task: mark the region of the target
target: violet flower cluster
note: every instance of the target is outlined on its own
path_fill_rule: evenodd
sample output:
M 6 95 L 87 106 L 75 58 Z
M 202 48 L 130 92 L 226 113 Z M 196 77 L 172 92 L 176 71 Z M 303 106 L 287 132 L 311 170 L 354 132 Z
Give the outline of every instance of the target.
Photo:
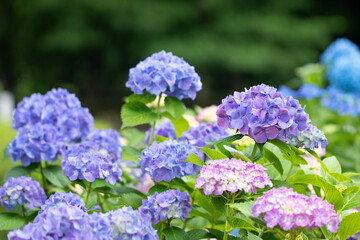
M 306 227 L 309 231 L 313 228 L 317 227 L 319 228 L 325 225 L 329 231 L 336 232 L 339 224 L 338 217 L 334 209 L 334 206 L 323 200 L 315 195 L 309 197 L 305 195 L 297 193 L 292 190 L 285 187 L 277 188 L 279 189 L 274 188 L 264 193 L 264 195 L 258 198 L 252 208 L 252 213 L 254 217 L 258 217 L 264 213 L 264 219 L 267 223 L 267 227 L 274 228 L 277 224 L 286 231 L 292 229 Z
M 187 98 L 195 99 L 196 93 L 202 89 L 202 84 L 199 76 L 195 71 L 194 67 L 190 65 L 181 58 L 174 55 L 170 52 L 161 51 L 154 54 L 144 60 L 139 62 L 136 67 L 130 69 L 129 79 L 126 83 L 126 87 L 129 87 L 135 94 L 143 94 L 143 91 L 147 91 L 153 95 L 158 95 L 163 92 L 169 96 L 173 96 L 181 100 Z
M 47 209 L 52 207 L 56 207 L 64 203 L 68 205 L 76 207 L 80 209 L 85 212 L 87 212 L 87 209 L 83 200 L 77 195 L 70 192 L 69 193 L 61 192 L 57 192 L 55 193 L 49 197 L 41 207 L 41 212 L 45 211 Z
M 300 148 L 309 148 L 313 150 L 317 148 L 322 148 L 324 152 L 328 143 L 327 138 L 326 138 L 324 133 L 315 126 L 311 124 L 309 124 L 308 128 L 303 131 L 299 135 L 292 137 L 288 139 L 288 142 L 293 145 Z
M 150 217 L 153 224 L 157 224 L 159 221 L 163 221 L 169 219 L 176 218 L 180 218 L 184 221 L 189 215 L 190 210 L 191 211 L 192 207 L 190 203 L 190 195 L 186 192 L 182 192 L 178 189 L 176 190 L 170 189 L 164 192 L 160 193 L 156 192 L 145 200 L 142 201 L 142 206 L 140 206 L 139 210 L 143 215 L 147 215 Z
M 190 129 L 182 134 L 182 136 L 178 139 L 181 141 L 186 141 L 195 146 L 200 147 L 204 147 L 212 141 L 215 141 L 225 137 L 229 136 L 228 132 L 220 128 L 215 124 L 211 123 L 201 123 L 196 127 L 190 127 Z
M 239 160 L 233 158 L 231 159 L 212 160 L 208 165 L 203 166 L 197 179 L 196 182 L 195 188 L 203 188 L 204 194 L 208 195 L 212 194 L 219 195 L 226 191 L 233 193 L 241 191 L 257 193 L 257 188 L 265 188 L 266 185 L 272 187 L 273 185 L 270 178 L 261 164 L 256 164 Z
M 99 129 L 98 129 L 91 132 L 89 141 L 93 144 L 93 149 L 95 149 L 99 151 L 106 150 L 107 152 L 110 156 L 111 160 L 113 163 L 120 162 L 122 158 L 122 147 L 121 138 L 120 134 L 116 131 L 112 129 L 105 130 Z
M 174 178 L 179 178 L 188 175 L 193 175 L 200 170 L 200 166 L 185 161 L 190 153 L 201 154 L 200 150 L 194 146 L 186 142 L 179 142 L 172 140 L 159 143 L 155 143 L 143 150 L 141 153 L 139 164 L 143 172 L 148 173 L 154 182 L 159 182 L 163 180 L 169 182 Z
M 330 109 L 331 110 L 337 111 L 338 114 L 342 116 L 348 114 L 354 116 L 359 116 L 360 114 L 360 94 L 343 92 L 332 86 L 329 86 L 322 99 L 321 100 L 321 105 Z
M 154 128 L 153 140 L 154 142 L 156 135 L 157 135 L 171 139 L 177 139 L 175 129 L 171 121 L 166 121 L 166 122 L 156 125 L 155 130 Z M 151 131 L 152 130 L 151 128 L 147 130 L 145 134 L 146 134 L 145 138 L 145 142 L 147 145 L 150 139 Z
M 130 207 L 123 207 L 123 208 L 110 212 L 106 213 L 106 214 L 110 220 L 112 230 L 114 239 L 123 240 L 121 239 L 138 240 L 136 239 L 157 240 L 159 237 L 155 230 L 152 226 L 150 217 L 146 215 L 142 215 L 138 210 L 134 210 Z
M 34 181 L 29 177 L 22 176 L 17 178 L 12 177 L 8 178 L 8 179 L 0 189 L 0 201 L 2 206 L 9 210 L 13 209 L 17 204 L 24 206 L 27 203 L 28 208 L 31 209 L 41 206 L 45 201 L 47 197 L 46 196 L 44 191 L 40 185 L 37 181 Z
M 297 100 L 290 96 L 285 97 L 273 87 L 262 84 L 251 88 L 243 92 L 235 92 L 233 96 L 231 95 L 222 100 L 222 104 L 218 108 L 217 112 L 218 120 L 218 125 L 223 129 L 229 128 L 236 129 L 243 134 L 247 134 L 258 143 L 263 143 L 270 139 L 278 138 L 282 140 L 290 136 L 295 136 L 307 128 L 310 121 L 308 115 L 301 106 Z
M 61 165 L 64 172 L 66 176 L 68 176 L 71 181 L 78 179 L 85 179 L 89 182 L 93 182 L 96 179 L 105 179 L 109 183 L 114 185 L 118 180 L 122 180 L 121 176 L 122 172 L 118 164 L 112 162 L 112 156 L 108 154 L 107 150 L 102 151 L 96 149 L 97 147 L 96 143 L 89 141 L 85 141 L 81 143 L 69 145 L 66 152 L 63 157 Z

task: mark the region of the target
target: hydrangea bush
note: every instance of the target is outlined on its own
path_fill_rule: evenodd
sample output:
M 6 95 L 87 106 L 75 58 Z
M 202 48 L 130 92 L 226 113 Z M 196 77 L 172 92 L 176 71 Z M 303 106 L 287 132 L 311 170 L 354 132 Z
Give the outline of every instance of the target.
M 357 173 L 343 172 L 340 164 L 335 156 L 326 155 L 319 157 L 317 152 L 326 151 L 328 140 L 321 128 L 312 122 L 307 110 L 296 98 L 301 95 L 307 99 L 322 98 L 328 91 L 312 86 L 305 86 L 298 91 L 282 88 L 282 93 L 273 87 L 263 84 L 240 90 L 209 107 L 190 109 L 180 100 L 189 98 L 193 100 L 202 86 L 199 76 L 191 65 L 173 54 L 162 51 L 149 57 L 130 70 L 129 79 L 126 84 L 134 93 L 127 98 L 121 110 L 122 129 L 118 130 L 93 129 L 93 119 L 88 110 L 82 107 L 79 98 L 63 89 L 54 89 L 45 94 L 34 94 L 20 102 L 15 110 L 12 125 L 18 132 L 8 148 L 8 154 L 15 161 L 20 160 L 21 164 L 8 171 L 0 191 L 0 203 L 9 211 L 0 213 L 0 230 L 9 231 L 8 239 L 88 239 L 179 240 L 216 239 L 220 240 L 237 239 L 353 239 L 360 230 L 359 200 L 360 186 Z M 322 62 L 329 67 L 336 62 L 336 58 L 356 53 L 357 48 L 343 40 L 327 50 L 322 57 Z M 139 129 L 146 129 L 145 124 L 151 125 L 146 133 Z

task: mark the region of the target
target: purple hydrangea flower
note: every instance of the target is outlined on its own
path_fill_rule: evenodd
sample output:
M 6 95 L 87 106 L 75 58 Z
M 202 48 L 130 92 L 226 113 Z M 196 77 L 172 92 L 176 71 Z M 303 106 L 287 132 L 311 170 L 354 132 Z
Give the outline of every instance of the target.
M 95 143 L 94 146 L 97 150 L 101 150 L 105 149 L 110 156 L 112 162 L 120 162 L 122 158 L 122 148 L 121 137 L 119 133 L 113 129 L 103 130 L 97 129 L 99 130 L 95 130 L 90 133 L 90 141 L 94 143 Z
M 228 132 L 220 128 L 215 124 L 211 123 L 201 123 L 196 127 L 192 127 L 187 131 L 183 133 L 179 140 L 182 141 L 186 141 L 195 146 L 200 147 L 204 147 L 212 141 L 215 141 L 225 137 L 229 136 Z
M 297 100 L 290 96 L 285 97 L 273 87 L 262 84 L 251 88 L 243 92 L 235 92 L 233 96 L 231 95 L 222 100 L 222 104 L 218 108 L 217 112 L 218 120 L 218 125 L 223 129 L 229 128 L 236 129 L 243 134 L 247 134 L 258 143 L 263 143 L 270 139 L 278 138 L 282 140 L 287 137 L 297 135 L 308 127 L 310 121 L 308 116 Z
M 190 98 L 194 100 L 196 96 L 196 93 L 202 89 L 202 84 L 199 75 L 195 72 L 194 67 L 191 66 L 181 58 L 174 55 L 170 52 L 161 51 L 154 54 L 142 61 L 138 63 L 136 67 L 130 69 L 129 79 L 126 83 L 126 87 L 129 87 L 135 94 L 143 94 L 143 91 L 147 91 L 153 95 L 158 95 L 161 93 L 165 93 L 169 96 L 173 96 L 181 100 L 185 98 Z
M 156 136 L 157 135 L 171 139 L 177 139 L 175 129 L 171 121 L 167 121 L 165 122 L 155 126 L 153 140 L 154 141 Z M 151 128 L 146 131 L 145 142 L 147 145 L 148 143 L 150 138 L 151 132 Z
M 212 160 L 208 165 L 203 166 L 197 179 L 196 182 L 195 188 L 203 188 L 204 194 L 209 195 L 213 193 L 215 195 L 220 195 L 227 191 L 234 193 L 238 191 L 241 191 L 257 193 L 257 188 L 265 188 L 266 185 L 272 187 L 273 185 L 263 166 L 260 164 L 256 164 L 239 160 L 233 158 L 231 159 Z
M 346 239 L 349 240 L 358 240 L 360 237 L 360 232 L 357 233 Z
M 358 46 L 349 40 L 345 38 L 339 38 L 331 44 L 330 45 L 324 52 L 321 56 L 320 58 L 320 62 L 324 64 L 330 64 L 335 60 L 340 57 L 346 56 L 354 53 L 358 53 L 359 49 Z
M 147 172 L 155 182 L 159 182 L 163 180 L 169 182 L 174 178 L 189 175 L 193 175 L 200 170 L 200 166 L 195 165 L 191 163 L 185 161 L 190 153 L 201 154 L 197 148 L 186 142 L 177 142 L 173 140 L 170 140 L 159 143 L 155 143 L 148 147 L 142 151 L 140 160 L 139 164 L 143 172 Z
M 28 208 L 31 209 L 41 206 L 45 202 L 46 198 L 45 192 L 37 181 L 34 181 L 29 177 L 22 176 L 17 178 L 10 177 L 0 189 L 0 201 L 2 206 L 9 210 L 10 210 L 18 204 L 23 206 L 27 203 Z
M 63 139 L 59 138 L 57 127 L 47 124 L 38 123 L 33 125 L 27 125 L 19 129 L 16 136 L 9 145 L 7 151 L 10 157 L 13 159 L 14 163 L 18 160 L 20 160 L 23 166 L 27 166 L 35 162 L 40 162 L 41 160 L 50 161 L 56 161 L 58 158 L 58 156 L 65 146 Z
M 96 179 L 104 179 L 111 184 L 115 184 L 117 180 L 121 180 L 122 171 L 118 164 L 112 162 L 112 158 L 105 149 L 104 151 L 98 150 L 96 148 L 96 143 L 89 141 L 83 141 L 82 143 L 69 145 L 67 150 L 62 160 L 61 164 L 66 176 L 68 176 L 71 181 L 78 179 L 85 179 L 89 182 L 92 182 Z
M 99 240 L 113 240 L 114 238 L 110 220 L 106 214 L 94 212 L 90 215 L 89 216 L 89 223 L 91 227 L 93 235 Z
M 23 230 L 16 230 L 9 232 L 8 239 L 13 240 L 26 240 L 49 239 L 75 239 L 84 240 L 107 239 L 111 239 L 111 235 L 107 238 L 101 238 L 100 232 L 98 228 L 94 229 L 94 226 L 102 224 L 100 223 L 92 224 L 89 215 L 77 207 L 72 206 L 62 203 L 55 207 L 49 208 L 38 215 L 35 219 L 33 223 L 30 223 L 24 226 Z
M 146 215 L 142 215 L 138 210 L 134 210 L 130 207 L 124 207 L 115 211 L 109 212 L 108 211 L 107 215 L 110 220 L 111 225 L 114 239 L 119 239 L 117 240 L 126 239 L 136 239 L 157 240 L 159 237 L 155 230 L 152 226 L 150 217 Z
M 314 150 L 315 149 L 320 147 L 325 151 L 326 145 L 327 147 L 328 142 L 325 136 L 324 132 L 323 132 L 313 125 L 309 124 L 308 128 L 303 131 L 299 135 L 289 138 L 288 141 L 291 144 L 297 147 L 303 148 L 309 148 Z
M 327 90 L 321 99 L 321 105 L 333 110 L 337 111 L 340 116 L 348 114 L 354 116 L 359 116 L 360 114 L 360 95 L 358 94 L 343 92 L 332 86 L 328 86 Z
M 150 217 L 153 224 L 157 224 L 158 222 L 173 218 L 180 218 L 184 221 L 188 217 L 192 207 L 190 203 L 190 195 L 186 192 L 181 192 L 179 189 L 175 190 L 171 189 L 161 193 L 154 192 L 156 193 L 150 196 L 149 196 L 147 200 L 142 200 L 142 206 L 140 206 L 139 210 L 142 214 L 147 215 Z
M 338 217 L 334 209 L 334 206 L 314 195 L 310 197 L 295 192 L 291 189 L 284 187 L 278 189 L 274 188 L 264 193 L 264 195 L 258 198 L 252 208 L 252 213 L 254 217 L 258 217 L 264 213 L 264 219 L 267 223 L 267 227 L 274 228 L 277 224 L 286 231 L 292 229 L 306 227 L 309 231 L 315 227 L 319 228 L 325 225 L 330 232 L 337 232 L 338 226 L 339 224 Z
M 69 193 L 61 192 L 56 192 L 56 193 L 50 196 L 48 200 L 46 200 L 44 204 L 41 207 L 41 212 L 42 212 L 51 207 L 56 207 L 60 204 L 64 203 L 78 208 L 85 212 L 87 212 L 87 209 L 83 200 L 77 195 L 70 192 Z

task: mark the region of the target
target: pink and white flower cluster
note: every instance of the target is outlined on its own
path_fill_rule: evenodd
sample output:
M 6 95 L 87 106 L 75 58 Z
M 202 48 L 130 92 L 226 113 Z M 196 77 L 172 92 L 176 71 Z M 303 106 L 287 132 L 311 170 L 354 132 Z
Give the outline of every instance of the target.
M 305 195 L 297 193 L 292 190 L 285 187 L 277 188 L 274 188 L 264 193 L 264 195 L 258 198 L 252 208 L 252 213 L 254 217 L 258 217 L 263 213 L 265 213 L 264 219 L 267 223 L 267 227 L 274 228 L 277 224 L 286 231 L 297 228 L 306 227 L 309 231 L 315 227 L 321 227 L 325 225 L 330 232 L 337 232 L 338 226 L 339 224 L 338 217 L 334 209 L 334 206 L 323 200 L 315 195 L 309 197 Z
M 253 193 L 257 193 L 257 188 L 263 188 L 267 185 L 272 187 L 273 185 L 269 177 L 265 171 L 265 168 L 261 165 L 242 161 L 234 158 L 230 159 L 213 160 L 207 165 L 202 168 L 196 182 L 195 188 L 199 188 L 203 187 L 204 194 L 209 195 L 213 193 L 215 195 L 221 195 L 224 191 L 228 191 L 232 193 L 239 191 L 243 191 L 247 192 L 252 191 Z

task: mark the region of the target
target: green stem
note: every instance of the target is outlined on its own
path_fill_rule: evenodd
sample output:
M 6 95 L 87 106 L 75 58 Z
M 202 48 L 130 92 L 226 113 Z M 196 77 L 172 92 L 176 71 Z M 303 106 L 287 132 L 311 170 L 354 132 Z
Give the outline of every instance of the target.
M 89 182 L 89 186 L 88 186 L 86 198 L 85 203 L 85 207 L 87 205 L 88 201 L 91 191 L 91 184 L 93 183 Z
M 254 162 L 255 155 L 257 150 L 257 145 L 255 142 L 251 156 L 251 162 Z
M 42 164 L 42 160 L 39 165 L 40 167 L 40 171 L 42 178 L 43 187 L 46 194 L 48 193 L 48 191 L 47 182 L 45 177 L 43 168 Z
M 164 220 L 166 221 L 162 221 L 162 226 L 161 233 L 159 239 L 160 240 L 164 240 L 166 239 L 164 233 L 163 235 L 163 230 L 169 226 L 170 225 L 169 220 Z
M 104 211 L 103 202 L 101 201 L 101 197 L 99 193 L 97 193 L 97 195 L 98 203 L 103 213 L 106 211 Z
M 148 146 L 151 146 L 153 141 L 155 127 L 156 125 L 156 120 L 155 120 L 152 125 L 151 133 L 149 141 Z M 159 96 L 158 94 L 158 100 L 156 109 L 156 113 L 158 116 L 159 112 L 160 104 L 162 94 L 161 92 Z
M 227 203 L 226 208 L 226 220 L 224 232 L 223 240 L 227 240 L 228 238 L 229 233 L 231 230 L 230 225 L 228 221 L 228 217 L 231 216 L 232 216 L 232 209 Z M 234 197 L 232 193 L 228 202 L 229 203 L 234 203 Z
M 290 176 L 294 166 L 291 162 L 291 166 L 287 175 L 286 179 L 283 181 L 287 181 Z
M 28 221 L 26 217 L 26 211 L 24 205 L 22 205 L 22 212 L 24 219 L 27 225 Z

